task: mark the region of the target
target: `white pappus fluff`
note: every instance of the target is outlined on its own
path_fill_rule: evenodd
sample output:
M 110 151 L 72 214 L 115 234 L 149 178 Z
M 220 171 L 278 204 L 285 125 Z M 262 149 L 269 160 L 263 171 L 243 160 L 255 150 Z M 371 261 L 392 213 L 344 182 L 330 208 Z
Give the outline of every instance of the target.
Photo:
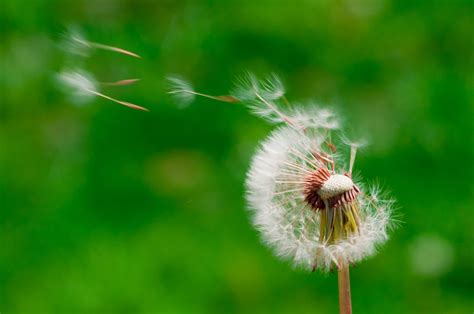
M 360 219 L 359 232 L 346 239 L 330 244 L 320 240 L 320 218 L 310 207 L 304 197 L 304 186 L 306 177 L 319 168 L 325 166 L 321 161 L 314 157 L 314 152 L 320 152 L 325 151 L 323 147 L 328 139 L 324 132 L 305 132 L 288 126 L 284 126 L 277 129 L 264 140 L 254 157 L 247 178 L 247 197 L 253 216 L 253 223 L 260 232 L 263 239 L 274 251 L 280 257 L 291 260 L 295 266 L 301 266 L 308 269 L 321 269 L 327 271 L 333 266 L 342 263 L 355 263 L 375 253 L 376 247 L 387 240 L 387 228 L 389 227 L 392 201 L 379 200 L 376 189 L 366 192 L 362 190 L 358 198 L 360 209 Z
M 66 92 L 71 95 L 72 99 L 77 102 L 82 103 L 87 101 L 94 97 L 98 91 L 97 82 L 93 76 L 85 70 L 79 69 L 67 69 L 57 74 L 57 79 L 60 84 Z
M 175 75 L 171 75 L 167 77 L 169 85 L 169 90 L 168 94 L 171 94 L 178 104 L 182 105 L 183 107 L 188 105 L 194 101 L 196 94 L 193 87 L 191 83 L 179 76 Z

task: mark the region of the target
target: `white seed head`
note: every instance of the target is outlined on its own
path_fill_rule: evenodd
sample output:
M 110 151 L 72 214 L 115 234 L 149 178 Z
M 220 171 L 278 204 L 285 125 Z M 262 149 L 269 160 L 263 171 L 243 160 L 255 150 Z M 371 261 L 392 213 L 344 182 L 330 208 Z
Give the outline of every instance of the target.
M 235 90 L 228 96 L 213 96 L 195 92 L 189 83 L 180 78 L 170 76 L 171 89 L 169 93 L 175 95 L 182 103 L 189 103 L 196 95 L 223 101 L 240 101 L 249 107 L 254 114 L 272 123 L 281 123 L 285 124 L 265 139 L 253 159 L 247 177 L 247 199 L 253 214 L 253 223 L 260 232 L 263 239 L 275 252 L 278 256 L 291 260 L 295 265 L 313 269 L 329 270 L 335 265 L 343 265 L 357 262 L 375 253 L 376 247 L 387 240 L 387 229 L 392 224 L 391 213 L 392 201 L 381 200 L 379 196 L 366 192 L 348 176 L 335 174 L 335 172 L 352 174 L 356 152 L 361 143 L 351 142 L 350 156 L 344 156 L 344 162 L 349 161 L 349 169 L 341 169 L 339 165 L 341 156 L 331 139 L 331 131 L 340 127 L 338 116 L 331 110 L 312 106 L 301 109 L 293 108 L 284 96 L 285 90 L 280 80 L 274 74 L 265 80 L 259 80 L 254 74 L 248 74 L 238 82 Z
M 324 183 L 317 193 L 323 199 L 328 199 L 335 196 L 339 195 L 351 190 L 354 185 L 352 179 L 344 175 L 336 174 L 330 176 L 328 180 Z
M 274 251 L 280 257 L 291 260 L 295 266 L 301 266 L 308 269 L 318 268 L 328 271 L 334 264 L 345 263 L 355 263 L 375 253 L 376 247 L 387 240 L 387 229 L 391 222 L 391 203 L 372 199 L 363 190 L 357 199 L 360 209 L 360 222 L 357 233 L 334 243 L 328 243 L 320 240 L 320 216 L 308 207 L 304 194 L 305 183 L 309 174 L 326 165 L 313 156 L 315 152 L 324 153 L 324 144 L 327 139 L 321 132 L 303 132 L 287 126 L 276 130 L 264 141 L 253 159 L 247 178 L 247 197 L 253 216 L 253 223 L 260 232 L 263 239 Z M 332 181 L 325 187 L 327 195 L 331 195 L 338 191 L 345 191 L 353 184 L 351 180 L 334 175 Z

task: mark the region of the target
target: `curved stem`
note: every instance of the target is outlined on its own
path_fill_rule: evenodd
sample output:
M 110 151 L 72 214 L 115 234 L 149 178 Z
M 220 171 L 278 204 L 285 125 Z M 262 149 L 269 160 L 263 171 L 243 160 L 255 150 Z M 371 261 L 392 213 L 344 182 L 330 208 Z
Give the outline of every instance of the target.
M 339 298 L 339 302 L 340 314 L 352 314 L 351 296 L 350 287 L 350 282 L 349 265 L 341 265 L 338 270 L 338 280 Z

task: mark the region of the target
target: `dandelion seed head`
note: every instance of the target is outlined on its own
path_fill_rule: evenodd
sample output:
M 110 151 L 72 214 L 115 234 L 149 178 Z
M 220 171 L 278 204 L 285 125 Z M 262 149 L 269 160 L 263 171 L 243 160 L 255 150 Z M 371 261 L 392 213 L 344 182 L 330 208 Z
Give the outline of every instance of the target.
M 259 96 L 267 100 L 276 100 L 282 98 L 285 94 L 285 88 L 280 78 L 276 74 L 272 74 L 262 80 L 252 73 L 248 72 L 239 78 L 235 84 L 235 87 L 232 93 L 234 95 L 238 98 L 244 101 L 249 100 L 253 100 L 258 99 Z
M 378 246 L 388 239 L 387 231 L 393 224 L 392 214 L 393 200 L 384 198 L 379 189 L 365 189 L 361 181 L 354 179 L 352 175 L 357 149 L 362 146 L 362 141 L 353 141 L 343 138 L 342 143 L 350 146 L 348 157 L 340 153 L 332 140 L 331 132 L 341 128 L 339 116 L 332 110 L 315 106 L 294 108 L 285 97 L 285 89 L 280 79 L 274 74 L 261 81 L 253 73 L 248 73 L 237 81 L 235 89 L 227 96 L 213 96 L 195 92 L 188 82 L 178 77 L 168 77 L 171 87 L 169 93 L 177 97 L 178 101 L 189 103 L 196 95 L 228 102 L 242 102 L 256 115 L 272 123 L 281 123 L 285 125 L 276 130 L 264 141 L 253 158 L 246 182 L 248 203 L 253 215 L 253 223 L 260 232 L 263 240 L 271 247 L 278 256 L 291 260 L 294 265 L 313 270 L 317 268 L 327 271 L 335 267 L 355 263 L 374 254 Z
M 328 137 L 324 132 L 304 132 L 288 126 L 277 129 L 263 142 L 253 159 L 247 178 L 247 198 L 253 217 L 253 223 L 260 232 L 263 240 L 273 249 L 276 255 L 289 260 L 295 265 L 310 269 L 318 268 L 325 271 L 343 263 L 354 263 L 374 254 L 378 246 L 388 240 L 387 229 L 391 223 L 391 203 L 378 199 L 371 199 L 370 194 L 374 191 L 365 192 L 359 183 L 354 183 L 350 176 L 334 173 L 320 156 L 324 156 L 327 152 L 324 147 Z M 321 226 L 326 224 L 323 214 L 329 209 L 358 210 L 353 226 L 358 226 L 354 232 L 347 232 L 346 236 L 333 239 L 330 233 L 323 234 Z M 308 200 L 308 195 L 315 197 L 314 184 L 320 184 L 314 204 Z M 322 175 L 319 171 L 323 171 L 327 176 Z

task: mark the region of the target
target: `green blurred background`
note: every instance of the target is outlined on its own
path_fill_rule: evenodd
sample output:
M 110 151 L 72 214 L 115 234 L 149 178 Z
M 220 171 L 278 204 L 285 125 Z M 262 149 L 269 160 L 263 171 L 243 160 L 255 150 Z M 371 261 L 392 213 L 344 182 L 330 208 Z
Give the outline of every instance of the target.
M 355 313 L 472 313 L 474 309 L 473 189 L 473 1 L 427 1 L 351 0 L 341 1 L 153 1 L 141 0 L 39 1 L 2 0 L 0 7 L 1 38 L 0 159 L 0 313 L 337 313 L 337 276 L 299 271 L 272 256 L 251 225 L 244 198 L 244 177 L 256 145 L 273 129 L 240 106 L 199 99 L 189 108 L 179 109 L 166 94 L 165 75 L 178 72 L 195 83 L 198 90 L 221 95 L 231 88 L 234 77 L 247 70 L 261 74 L 276 72 L 285 80 L 290 100 L 313 99 L 335 107 L 344 114 L 347 127 L 367 133 L 373 144 L 359 153 L 356 168 L 369 182 L 377 180 L 397 197 L 402 223 L 378 254 L 352 269 L 353 308 Z M 58 87 L 53 75 L 71 61 L 57 45 L 68 25 L 78 25 L 90 40 L 122 47 L 141 54 L 142 60 L 97 50 L 82 65 L 103 81 L 137 77 L 143 80 L 135 85 L 105 89 L 109 95 L 150 108 L 150 113 L 135 111 L 101 99 L 77 107 Z

